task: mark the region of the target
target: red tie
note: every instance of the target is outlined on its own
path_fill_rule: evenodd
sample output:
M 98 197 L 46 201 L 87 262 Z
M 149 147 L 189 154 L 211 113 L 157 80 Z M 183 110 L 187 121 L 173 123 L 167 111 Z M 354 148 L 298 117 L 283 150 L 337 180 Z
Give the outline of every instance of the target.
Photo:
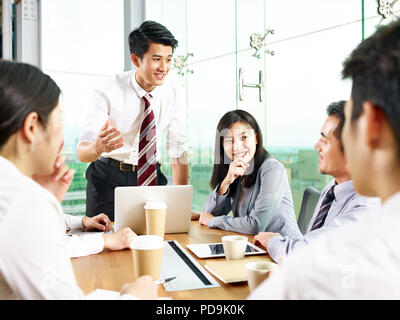
M 138 169 L 138 186 L 157 185 L 157 176 L 156 172 L 157 168 L 156 163 L 156 128 L 154 116 L 149 100 L 144 95 L 143 99 L 145 104 L 144 114 L 144 118 L 141 125 L 140 134 L 139 146 Z

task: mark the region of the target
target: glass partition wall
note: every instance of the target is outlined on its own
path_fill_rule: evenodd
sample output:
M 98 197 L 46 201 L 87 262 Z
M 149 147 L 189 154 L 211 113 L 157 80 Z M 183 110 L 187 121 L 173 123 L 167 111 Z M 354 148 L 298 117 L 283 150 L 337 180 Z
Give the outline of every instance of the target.
M 317 170 L 318 156 L 313 147 L 319 137 L 322 124 L 326 116 L 326 107 L 333 101 L 349 99 L 351 83 L 341 80 L 342 63 L 349 53 L 363 38 L 374 32 L 376 26 L 394 19 L 395 15 L 385 18 L 379 14 L 379 1 L 371 0 L 300 1 L 258 0 L 206 0 L 198 1 L 176 0 L 146 0 L 145 5 L 145 19 L 158 21 L 170 29 L 180 43 L 174 55 L 175 66 L 169 75 L 182 86 L 186 98 L 188 119 L 190 170 L 190 183 L 194 186 L 193 211 L 201 211 L 210 192 L 209 181 L 212 172 L 215 134 L 217 123 L 223 114 L 232 109 L 244 109 L 254 115 L 262 128 L 264 147 L 286 167 L 294 199 L 296 215 L 299 211 L 304 189 L 309 185 L 321 190 L 332 177 L 321 175 Z M 84 176 L 87 165 L 76 160 L 75 150 L 80 131 L 80 122 L 83 112 L 90 102 L 93 87 L 107 76 L 123 71 L 124 61 L 123 0 L 42 0 L 42 39 L 43 69 L 55 79 L 63 91 L 64 116 L 66 143 L 64 148 L 71 166 L 78 170 L 64 205 L 67 213 L 84 214 L 86 182 Z M 162 169 L 167 175 L 171 175 L 168 155 L 163 151 Z
M 287 169 L 294 200 L 296 215 L 299 211 L 304 188 L 311 186 L 321 190 L 332 177 L 324 176 L 318 173 L 318 155 L 313 147 L 320 135 L 320 129 L 326 116 L 326 108 L 332 101 L 345 100 L 350 96 L 350 84 L 341 80 L 342 62 L 351 51 L 362 39 L 362 21 L 363 3 L 359 0 L 324 1 L 312 0 L 299 1 L 259 0 L 188 1 L 182 0 L 147 0 L 146 19 L 159 21 L 169 28 L 180 32 L 180 45 L 175 55 L 186 62 L 184 68 L 175 71 L 175 76 L 180 77 L 186 91 L 189 121 L 190 169 L 190 181 L 194 188 L 193 210 L 200 211 L 211 190 L 208 184 L 212 172 L 215 132 L 218 121 L 225 112 L 235 109 L 243 109 L 254 115 L 262 129 L 266 149 L 283 163 Z

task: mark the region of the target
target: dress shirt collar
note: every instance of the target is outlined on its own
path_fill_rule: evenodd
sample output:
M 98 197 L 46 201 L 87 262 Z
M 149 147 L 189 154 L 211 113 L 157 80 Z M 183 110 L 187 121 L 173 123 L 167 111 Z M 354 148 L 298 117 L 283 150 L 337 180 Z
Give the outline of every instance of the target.
M 390 197 L 383 203 L 382 208 L 384 211 L 391 212 L 395 212 L 397 215 L 400 207 L 400 191 L 394 194 Z
M 151 99 L 152 98 L 154 98 L 158 93 L 160 89 L 159 90 L 159 86 L 157 86 L 150 92 L 148 92 L 142 88 L 139 84 L 136 79 L 136 71 L 133 71 L 130 78 L 130 81 L 133 87 L 133 88 L 139 99 L 141 99 L 145 96 Z
M 351 196 L 355 193 L 352 180 L 349 180 L 336 185 L 335 180 L 331 180 L 330 186 L 335 185 L 334 189 L 334 193 L 336 201 L 340 203 L 350 196 Z
M 16 165 L 7 159 L 1 156 L 0 157 L 0 169 L 1 167 L 3 171 L 8 171 L 6 172 L 14 171 L 15 173 L 22 174 L 19 169 L 15 166 Z
M 8 175 L 12 175 L 14 178 L 19 177 L 18 179 L 23 179 L 24 183 L 27 183 L 33 185 L 38 186 L 47 193 L 51 195 L 52 198 L 59 204 L 58 200 L 53 193 L 48 190 L 31 178 L 23 174 L 14 163 L 5 158 L 1 156 L 0 157 L 0 173 L 5 171 Z M 16 179 L 11 182 L 16 183 L 16 181 L 22 182 L 21 181 L 23 180 L 18 180 Z

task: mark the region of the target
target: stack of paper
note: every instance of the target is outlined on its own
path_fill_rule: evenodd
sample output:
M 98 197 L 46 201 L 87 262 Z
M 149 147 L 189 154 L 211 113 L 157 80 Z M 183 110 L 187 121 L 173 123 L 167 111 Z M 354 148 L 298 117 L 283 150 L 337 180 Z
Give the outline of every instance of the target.
M 247 278 L 245 265 L 250 262 L 255 261 L 268 261 L 268 262 L 272 261 L 264 256 L 262 257 L 256 257 L 246 258 L 238 260 L 231 260 L 227 261 L 225 260 L 211 261 L 206 263 L 205 268 L 216 277 L 216 278 L 225 283 L 230 283 L 247 281 Z

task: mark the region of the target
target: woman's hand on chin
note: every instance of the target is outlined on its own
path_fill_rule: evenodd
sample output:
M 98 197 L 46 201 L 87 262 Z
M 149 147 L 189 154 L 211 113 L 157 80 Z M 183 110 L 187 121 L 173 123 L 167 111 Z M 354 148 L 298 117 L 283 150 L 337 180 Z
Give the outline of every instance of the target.
M 70 169 L 65 162 L 65 156 L 61 154 L 57 157 L 54 166 L 54 170 L 52 174 L 48 175 L 33 175 L 31 178 L 54 195 L 58 200 L 61 203 L 73 179 L 75 171 Z

